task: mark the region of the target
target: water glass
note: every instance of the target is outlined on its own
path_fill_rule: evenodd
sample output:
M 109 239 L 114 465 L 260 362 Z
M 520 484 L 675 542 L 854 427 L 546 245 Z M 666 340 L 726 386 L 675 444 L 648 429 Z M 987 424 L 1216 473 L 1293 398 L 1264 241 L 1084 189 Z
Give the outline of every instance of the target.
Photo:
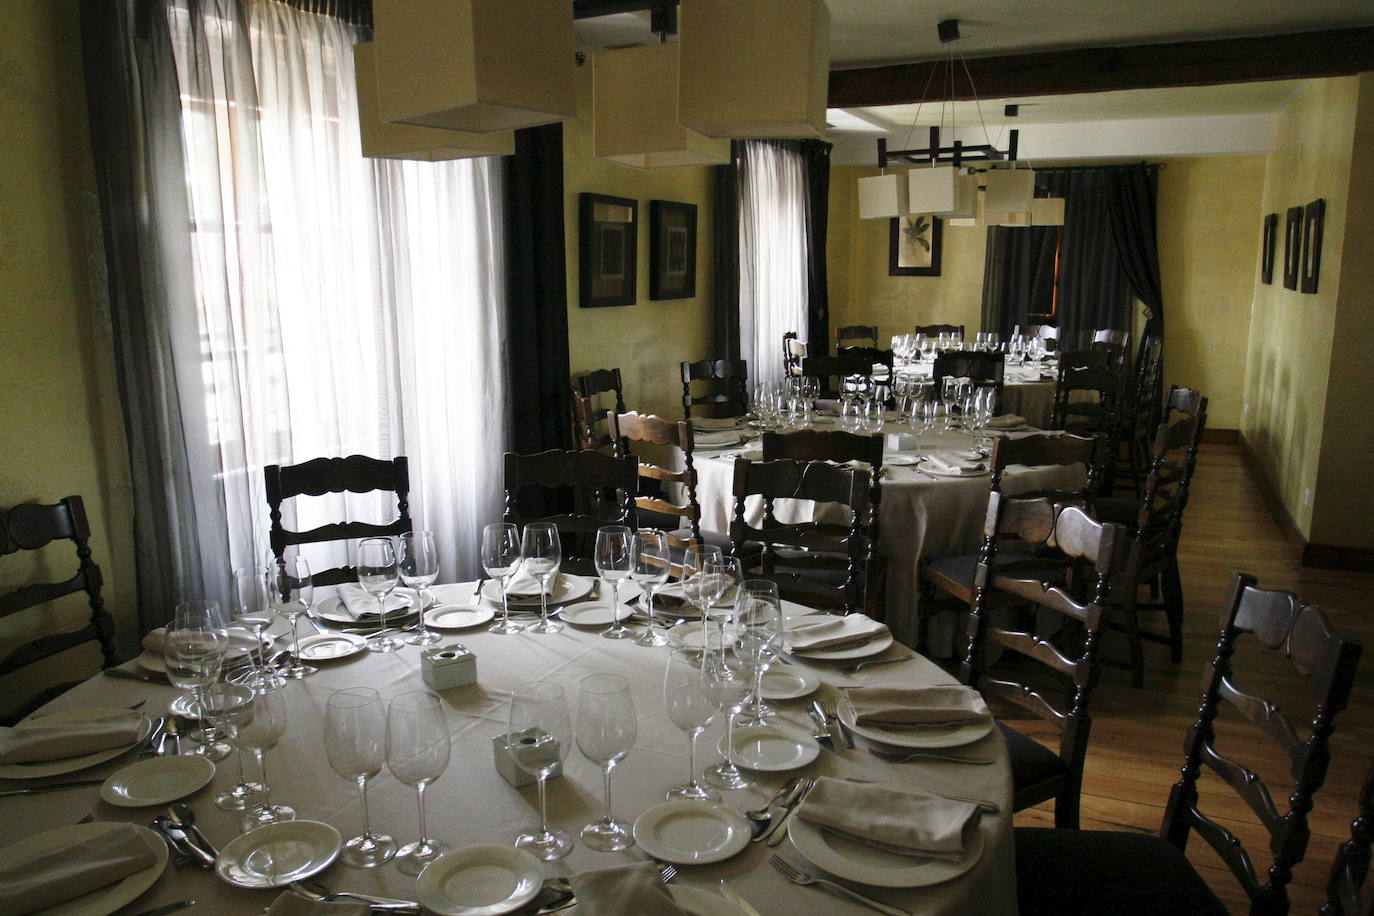
M 710 545 L 694 544 L 686 547 L 682 567 L 682 584 L 685 597 L 695 605 L 701 615 L 703 625 L 702 634 L 702 649 L 707 648 L 706 629 L 709 606 L 717 600 L 724 587 L 723 581 L 711 575 L 714 566 L 719 566 L 722 556 L 721 548 Z
M 325 750 L 331 768 L 344 779 L 354 781 L 358 787 L 364 823 L 364 833 L 345 841 L 339 859 L 346 866 L 362 868 L 376 867 L 389 861 L 396 855 L 397 847 L 392 837 L 371 832 L 366 783 L 379 774 L 386 759 L 386 712 L 377 690 L 367 687 L 355 687 L 334 692 L 327 701 L 325 728 Z
M 579 749 L 586 758 L 602 768 L 604 780 L 604 805 L 602 818 L 585 826 L 580 835 L 586 847 L 600 851 L 619 851 L 633 844 L 631 824 L 613 818 L 611 802 L 611 773 L 613 768 L 628 755 L 637 737 L 637 718 L 628 680 L 621 675 L 608 673 L 588 676 L 580 682 L 576 729 L 576 741 Z
M 741 711 L 742 718 L 761 723 L 776 715 L 776 711 L 762 697 L 762 680 L 768 668 L 782 654 L 784 629 L 777 584 L 769 580 L 749 579 L 742 583 L 740 600 L 737 607 L 735 624 L 736 638 L 736 654 L 746 662 L 753 674 L 753 680 L 750 698 Z
M 166 629 L 163 653 L 168 680 L 174 686 L 191 692 L 201 723 L 200 735 L 201 743 L 191 752 L 215 761 L 224 759 L 231 751 L 230 746 L 217 740 L 212 726 L 206 714 L 204 691 L 219 679 L 228 642 L 227 632 L 217 603 L 212 601 L 192 600 L 178 605 L 172 621 Z
M 738 713 L 750 696 L 753 676 L 745 658 L 739 655 L 734 646 L 707 654 L 702 660 L 701 674 L 706 692 L 727 718 L 727 728 L 724 761 L 705 770 L 706 781 L 715 787 L 735 789 L 749 786 L 752 782 L 733 763 L 735 726 Z
M 398 868 L 403 874 L 417 875 L 431 862 L 452 848 L 449 844 L 429 838 L 425 814 L 425 790 L 444 773 L 449 763 L 451 750 L 449 732 L 440 698 L 426 691 L 412 691 L 397 696 L 388 705 L 386 727 L 386 758 L 388 767 L 395 779 L 416 789 L 419 815 L 419 840 L 400 848 L 395 857 Z
M 313 585 L 309 566 L 304 557 L 297 554 L 275 559 L 272 568 L 272 598 L 278 602 L 277 612 L 286 618 L 291 626 L 293 639 L 292 664 L 279 673 L 287 679 L 299 679 L 314 675 L 319 669 L 305 664 L 300 660 L 298 622 L 302 616 L 308 615 L 313 604 Z
M 428 629 L 425 622 L 425 611 L 433 601 L 427 590 L 437 578 L 439 570 L 439 559 L 433 533 L 426 530 L 415 530 L 401 535 L 399 539 L 398 571 L 402 583 L 416 591 L 419 615 L 416 630 L 401 637 L 405 643 L 415 645 L 430 645 L 440 641 L 443 636 Z
M 386 600 L 399 583 L 399 573 L 394 545 L 390 537 L 365 538 L 359 545 L 357 573 L 359 585 L 378 602 L 380 630 L 386 630 Z M 387 653 L 398 650 L 402 644 L 388 634 L 369 639 L 369 649 L 374 652 Z
M 655 610 L 655 598 L 659 589 L 666 583 L 671 569 L 671 552 L 666 532 L 656 529 L 640 529 L 634 537 L 634 565 L 631 576 L 646 594 L 646 611 L 648 622 L 646 629 L 634 643 L 641 646 L 658 646 L 667 645 L 669 641 L 666 635 L 656 627 Z
M 634 564 L 634 533 L 629 527 L 615 525 L 598 528 L 594 548 L 594 565 L 600 577 L 610 585 L 612 593 L 612 624 L 600 634 L 603 638 L 622 639 L 634 636 L 634 632 L 622 622 L 622 608 L 619 597 L 621 584 L 632 575 Z
M 255 640 L 255 646 L 250 658 L 251 666 L 228 677 L 231 682 L 244 684 L 257 689 L 277 688 L 285 684 L 285 680 L 275 669 L 266 665 L 263 653 L 263 634 L 275 619 L 275 603 L 271 591 L 274 577 L 268 568 L 254 566 L 235 570 L 233 574 L 233 597 L 232 616 L 235 623 L 251 631 Z
M 540 809 L 540 826 L 538 830 L 520 834 L 515 841 L 516 848 L 525 849 L 543 861 L 554 861 L 565 857 L 573 848 L 573 841 L 565 832 L 551 829 L 548 823 L 546 781 L 553 771 L 566 757 L 573 736 L 563 687 L 547 682 L 531 682 L 518 687 L 513 691 L 508 724 L 508 735 L 528 731 L 534 735 L 534 741 L 523 741 L 508 747 L 517 765 L 537 778 Z
M 549 582 L 556 581 L 561 565 L 561 542 L 557 527 L 552 522 L 532 522 L 527 525 L 524 532 L 521 555 L 524 571 L 536 580 L 540 588 L 541 610 L 541 620 L 528 628 L 531 633 L 553 634 L 564 630 L 562 622 L 550 620 L 548 616 Z
M 515 524 L 499 522 L 486 525 L 483 531 L 481 561 L 485 573 L 499 583 L 501 594 L 502 618 L 489 628 L 489 632 L 504 634 L 517 633 L 524 629 L 523 625 L 510 620 L 507 590 L 509 582 L 519 569 L 521 558 L 521 539 Z
M 667 798 L 699 801 L 720 801 L 720 795 L 697 781 L 696 746 L 698 737 L 714 721 L 719 708 L 717 703 L 707 691 L 702 675 L 700 654 L 678 649 L 670 654 L 665 674 L 663 695 L 666 713 L 670 721 L 690 737 L 689 766 L 689 781 L 667 790 Z
M 249 707 L 245 712 L 246 719 L 239 724 L 237 740 L 240 748 L 252 750 L 258 763 L 261 780 L 261 801 L 245 813 L 240 825 L 243 833 L 267 824 L 293 820 L 296 812 L 290 806 L 272 804 L 270 787 L 266 769 L 266 752 L 275 746 L 285 733 L 287 726 L 287 711 L 283 689 L 278 688 L 253 692 Z

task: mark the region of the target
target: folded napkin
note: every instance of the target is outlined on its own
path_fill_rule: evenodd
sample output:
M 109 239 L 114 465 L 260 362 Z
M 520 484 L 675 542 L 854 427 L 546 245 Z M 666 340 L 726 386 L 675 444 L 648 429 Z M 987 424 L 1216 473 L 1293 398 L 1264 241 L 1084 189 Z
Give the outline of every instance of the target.
M 790 651 L 807 651 L 833 647 L 848 643 L 869 640 L 886 634 L 890 631 L 886 625 L 860 613 L 844 616 L 812 615 L 785 622 L 785 641 Z
M 138 714 L 131 713 L 104 719 L 43 724 L 41 718 L 16 727 L 0 727 L 0 763 L 7 764 L 56 760 L 86 755 L 111 748 L 132 746 L 137 739 L 142 720 Z
M 41 910 L 111 884 L 156 864 L 158 857 L 132 824 L 120 824 L 104 832 L 39 852 L 22 853 L 0 862 L 0 912 L 17 916 Z
M 634 864 L 586 871 L 572 877 L 570 883 L 577 900 L 578 913 L 588 916 L 619 916 L 623 914 L 655 914 L 659 916 L 687 916 L 687 911 L 677 905 L 661 879 L 656 865 L 652 862 L 640 862 Z
M 514 598 L 538 598 L 541 591 L 539 581 L 533 576 L 527 573 L 523 567 L 510 579 L 507 588 L 507 596 Z M 550 595 L 556 593 L 561 576 L 560 572 L 549 578 L 545 592 Z
M 333 901 L 329 902 L 312 900 L 291 891 L 283 891 L 272 903 L 266 911 L 267 916 L 366 916 L 371 912 L 368 903 L 351 901 Z
M 982 696 L 974 689 L 959 684 L 927 687 L 871 687 L 847 693 L 858 724 L 890 730 L 910 730 L 958 725 L 990 718 L 991 714 Z
M 971 473 L 986 470 L 986 465 L 982 459 L 971 459 L 960 453 L 950 452 L 936 452 L 926 457 L 926 463 L 930 468 L 943 473 Z
M 735 430 L 746 424 L 745 418 L 739 417 L 731 418 L 692 418 L 693 430 L 699 434 L 704 430 Z
M 732 446 L 740 442 L 741 436 L 738 431 L 728 430 L 715 432 L 705 431 L 694 432 L 693 443 L 696 448 L 711 448 Z
M 971 803 L 952 800 L 915 791 L 870 784 L 857 784 L 829 777 L 820 777 L 796 811 L 798 817 L 831 830 L 857 842 L 902 855 L 951 861 L 960 860 L 980 821 L 979 807 Z
M 1005 414 L 993 418 L 986 423 L 985 427 L 989 429 L 1009 429 L 1019 427 L 1026 424 L 1026 418 L 1013 414 Z
M 152 630 L 142 638 L 141 643 L 142 649 L 147 652 L 159 655 L 163 654 L 166 638 L 166 627 L 159 627 Z
M 341 602 L 355 621 L 380 618 L 377 598 L 365 591 L 358 583 L 343 583 L 338 588 L 338 595 Z M 405 595 L 393 592 L 385 598 L 385 607 L 389 614 L 409 607 L 409 601 Z

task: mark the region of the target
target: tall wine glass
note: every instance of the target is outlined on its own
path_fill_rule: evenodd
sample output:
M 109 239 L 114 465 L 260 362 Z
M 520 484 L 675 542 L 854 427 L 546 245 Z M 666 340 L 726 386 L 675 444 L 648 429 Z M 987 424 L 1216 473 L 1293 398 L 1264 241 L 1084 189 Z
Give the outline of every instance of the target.
M 526 731 L 534 740 L 517 742 L 509 747 L 516 764 L 537 778 L 540 809 L 540 826 L 537 831 L 522 833 L 516 838 L 515 847 L 527 850 L 545 862 L 564 858 L 573 848 L 573 841 L 565 832 L 550 829 L 547 817 L 546 779 L 566 757 L 572 737 L 572 733 L 564 690 L 560 686 L 547 682 L 530 682 L 517 687 L 512 695 L 508 729 L 510 736 Z
M 754 676 L 746 658 L 739 655 L 735 647 L 722 647 L 721 651 L 706 653 L 702 660 L 701 674 L 706 692 L 727 717 L 727 728 L 724 761 L 706 769 L 707 783 L 722 788 L 744 788 L 752 783 L 734 764 L 734 732 L 738 713 L 749 697 Z
M 224 759 L 231 751 L 230 746 L 217 740 L 205 710 L 204 691 L 219 679 L 227 644 L 227 636 L 217 602 L 193 600 L 178 605 L 172 622 L 167 628 L 164 643 L 164 660 L 169 681 L 174 686 L 191 691 L 201 724 L 201 743 L 191 752 L 215 761 Z
M 782 650 L 783 640 L 783 625 L 777 583 L 762 579 L 747 579 L 742 584 L 735 618 L 736 654 L 749 665 L 753 675 L 753 681 L 750 699 L 740 711 L 745 719 L 761 723 L 776 714 L 775 710 L 765 702 L 761 692 L 762 679 L 768 668 Z
M 664 679 L 664 704 L 669 720 L 690 737 L 689 778 L 687 783 L 669 789 L 666 796 L 670 799 L 684 799 L 698 801 L 720 801 L 719 793 L 704 786 L 697 779 L 696 752 L 697 738 L 715 719 L 719 707 L 706 690 L 700 666 L 701 658 L 698 654 L 678 649 L 670 654 Z
M 293 644 L 292 655 L 293 663 L 280 673 L 286 678 L 299 679 L 314 675 L 319 669 L 306 664 L 300 660 L 298 624 L 300 617 L 308 614 L 313 604 L 313 586 L 309 565 L 303 556 L 296 554 L 275 560 L 272 568 L 273 582 L 273 598 L 279 602 L 278 612 L 287 619 L 292 629 Z
M 576 728 L 576 741 L 579 749 L 586 758 L 602 767 L 604 776 L 604 807 L 602 819 L 585 825 L 580 834 L 586 847 L 600 851 L 618 851 L 629 847 L 633 842 L 630 824 L 614 819 L 611 806 L 611 771 L 632 749 L 637 737 L 637 718 L 628 680 L 621 675 L 608 673 L 588 676 L 580 681 Z
M 205 691 L 206 712 L 220 736 L 233 740 L 236 748 L 237 782 L 214 797 L 214 805 L 222 810 L 243 811 L 260 800 L 264 789 L 262 783 L 247 780 L 243 763 L 245 748 L 238 736 L 240 727 L 251 719 L 254 692 L 246 686 L 222 682 L 213 685 Z
M 386 712 L 377 690 L 369 687 L 355 687 L 336 691 L 327 701 L 325 729 L 325 748 L 329 764 L 339 776 L 355 782 L 358 787 L 364 822 L 364 833 L 345 841 L 339 860 L 350 867 L 372 868 L 390 861 L 397 853 L 396 843 L 390 836 L 372 833 L 367 800 L 367 783 L 379 773 L 386 758 Z
M 425 814 L 425 789 L 445 772 L 450 759 L 450 739 L 442 704 L 438 696 L 426 691 L 414 691 L 401 694 L 392 700 L 388 706 L 386 729 L 386 756 L 388 767 L 397 780 L 416 789 L 419 814 L 420 839 L 401 848 L 396 855 L 397 868 L 404 874 L 417 875 L 432 861 L 452 848 L 449 844 L 431 839 L 427 830 Z
M 425 530 L 415 530 L 401 535 L 399 541 L 398 571 L 402 582 L 408 587 L 416 590 L 419 607 L 418 625 L 416 631 L 402 637 L 404 642 L 414 645 L 429 645 L 440 641 L 443 636 L 428 629 L 425 623 L 425 610 L 430 603 L 427 588 L 438 578 L 439 560 L 433 532 Z
M 720 547 L 701 544 L 694 544 L 687 547 L 684 556 L 682 570 L 682 583 L 685 597 L 697 607 L 702 619 L 702 652 L 707 646 L 708 608 L 714 603 L 723 587 L 723 581 L 711 574 L 713 565 L 719 565 L 722 555 Z
M 255 689 L 276 688 L 284 685 L 285 680 L 275 669 L 267 666 L 263 654 L 263 635 L 275 618 L 274 604 L 270 591 L 271 576 L 266 568 L 254 566 L 235 570 L 233 574 L 233 600 L 232 615 L 235 623 L 251 631 L 256 642 L 251 656 L 252 664 L 245 670 L 230 676 L 231 682 L 247 684 Z
M 599 576 L 610 584 L 612 592 L 612 624 L 599 634 L 604 638 L 621 639 L 632 637 L 635 633 L 621 621 L 620 584 L 632 575 L 634 564 L 634 532 L 628 527 L 615 525 L 599 527 L 596 535 L 594 563 Z
M 254 692 L 245 720 L 238 726 L 238 745 L 253 751 L 259 766 L 262 791 L 260 803 L 246 812 L 241 822 L 241 831 L 246 832 L 266 824 L 293 820 L 296 812 L 290 807 L 271 803 L 271 791 L 266 770 L 266 752 L 277 744 L 287 729 L 287 711 L 283 689 L 278 688 Z
M 365 538 L 359 543 L 357 572 L 359 585 L 378 601 L 380 630 L 386 630 L 386 599 L 399 583 L 399 573 L 394 546 L 390 537 Z M 389 634 L 371 639 L 368 646 L 371 651 L 385 653 L 396 651 L 403 645 Z
M 524 571 L 537 581 L 540 589 L 541 620 L 528 628 L 531 633 L 552 634 L 563 630 L 565 626 L 561 622 L 550 620 L 548 616 L 549 581 L 555 581 L 561 565 L 561 544 L 557 527 L 551 522 L 532 522 L 526 526 L 522 542 L 522 559 Z
M 718 559 L 713 559 L 706 564 L 706 572 L 714 579 L 711 587 L 714 598 L 706 605 L 703 615 L 703 624 L 708 618 L 715 621 L 720 644 L 724 646 L 724 627 L 733 615 L 739 583 L 742 579 L 742 567 L 738 557 L 722 556 Z M 703 633 L 703 644 L 706 649 L 710 648 L 709 639 L 705 636 L 705 627 Z
M 658 646 L 667 645 L 669 641 L 666 635 L 655 627 L 654 600 L 659 589 L 666 583 L 671 567 L 670 549 L 666 533 L 657 529 L 640 529 L 634 537 L 634 566 L 631 577 L 647 592 L 647 610 L 648 624 L 644 632 L 636 641 L 636 645 L 647 646 Z
M 523 625 L 509 620 L 509 607 L 507 591 L 510 579 L 516 574 L 521 562 L 521 542 L 518 530 L 514 524 L 499 522 L 486 525 L 483 531 L 481 554 L 483 569 L 491 578 L 499 582 L 502 602 L 502 619 L 488 628 L 490 632 L 501 634 L 517 633 L 524 629 Z

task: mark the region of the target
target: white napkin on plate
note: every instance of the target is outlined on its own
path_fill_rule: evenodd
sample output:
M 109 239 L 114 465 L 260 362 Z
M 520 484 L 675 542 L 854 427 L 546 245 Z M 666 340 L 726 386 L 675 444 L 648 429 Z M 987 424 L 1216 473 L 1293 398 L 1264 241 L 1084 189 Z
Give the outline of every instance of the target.
M 538 598 L 541 592 L 539 581 L 533 576 L 527 573 L 522 567 L 509 582 L 507 589 L 508 596 L 514 598 Z M 556 593 L 562 572 L 548 578 L 548 585 L 544 591 L 551 596 Z
M 17 916 L 44 909 L 114 883 L 156 864 L 158 857 L 132 824 L 119 824 L 104 832 L 39 852 L 19 853 L 0 862 L 0 912 Z
M 14 727 L 0 727 L 0 763 L 7 764 L 56 760 L 81 756 L 112 748 L 131 746 L 137 739 L 142 720 L 138 714 L 131 713 L 103 719 L 42 724 L 42 718 Z
M 376 598 L 367 592 L 358 583 L 343 583 L 338 588 L 338 596 L 342 604 L 355 621 L 370 618 L 375 620 L 379 617 L 378 602 Z M 388 614 L 410 607 L 406 595 L 393 592 L 385 598 L 385 606 Z
M 1020 416 L 1015 414 L 1004 414 L 991 419 L 984 425 L 989 429 L 1008 429 L 1020 427 L 1026 424 L 1026 418 Z
M 731 418 L 692 418 L 693 430 L 699 435 L 702 430 L 735 430 L 746 424 L 746 419 L 739 417 Z
M 737 444 L 742 440 L 739 432 L 731 430 L 725 430 L 716 432 L 706 431 L 694 432 L 693 443 L 696 448 L 715 448 L 726 447 Z
M 791 619 L 785 622 L 785 641 L 790 651 L 811 651 L 863 640 L 873 639 L 888 633 L 889 629 L 886 625 L 860 613 L 845 616 L 813 615 Z
M 942 473 L 972 473 L 986 470 L 986 465 L 983 459 L 971 459 L 960 453 L 943 451 L 933 453 L 926 457 L 926 464 L 931 468 Z
M 586 916 L 620 916 L 624 914 L 654 914 L 658 916 L 687 916 L 687 912 L 677 905 L 660 877 L 657 867 L 654 862 L 640 862 L 633 864 L 585 871 L 572 877 L 570 882 L 577 901 L 577 911 Z
M 858 724 L 888 730 L 915 730 L 925 728 L 947 727 L 990 718 L 991 714 L 980 692 L 961 684 L 922 687 L 887 687 L 875 686 L 847 693 Z
M 903 855 L 959 862 L 979 823 L 980 813 L 976 805 L 919 792 L 872 784 L 858 784 L 822 776 L 797 809 L 797 817 L 843 835 L 857 842 Z
M 371 912 L 370 907 L 366 902 L 346 901 L 320 901 L 312 900 L 290 891 L 283 891 L 272 903 L 266 911 L 267 916 L 366 916 Z

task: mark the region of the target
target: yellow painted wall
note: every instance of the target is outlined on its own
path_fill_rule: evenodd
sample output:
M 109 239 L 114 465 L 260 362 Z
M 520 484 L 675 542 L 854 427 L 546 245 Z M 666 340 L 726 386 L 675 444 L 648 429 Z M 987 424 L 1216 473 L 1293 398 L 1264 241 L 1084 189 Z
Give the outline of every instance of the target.
M 5 460 L 0 466 L 0 506 L 33 500 L 49 502 L 73 493 L 84 496 L 93 531 L 93 555 L 104 571 L 107 603 L 122 629 L 133 631 L 135 619 L 130 483 L 107 317 L 92 304 L 88 258 L 102 258 L 85 103 L 77 0 L 15 0 L 6 4 L 5 31 L 0 43 L 0 281 L 0 426 L 5 444 Z M 65 580 L 75 569 L 75 557 L 69 546 L 47 548 L 36 569 Z M 0 590 L 26 580 L 35 567 L 30 556 L 0 559 Z M 24 632 L 24 625 L 12 620 L 2 634 L 12 637 Z M 84 602 L 59 613 L 83 619 Z M 83 654 L 82 665 L 96 665 L 92 654 Z M 79 672 L 69 667 L 61 673 L 69 679 Z

